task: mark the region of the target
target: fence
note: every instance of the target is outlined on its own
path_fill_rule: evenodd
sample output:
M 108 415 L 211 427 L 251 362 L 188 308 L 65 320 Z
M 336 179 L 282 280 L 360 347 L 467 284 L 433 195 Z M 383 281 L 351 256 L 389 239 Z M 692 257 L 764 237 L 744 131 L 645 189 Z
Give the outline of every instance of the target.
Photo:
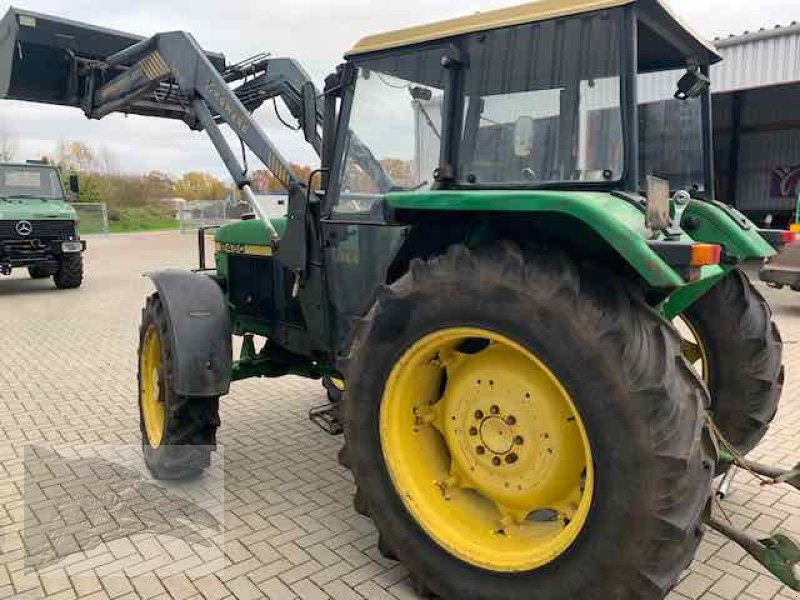
M 109 227 L 108 212 L 106 203 L 98 203 L 76 202 L 72 204 L 78 216 L 78 232 L 81 235 L 100 234 L 108 235 L 109 231 Z
M 230 221 L 239 219 L 244 213 L 252 213 L 253 209 L 245 202 L 232 202 L 228 200 L 208 201 L 196 200 L 181 203 L 177 208 L 180 224 L 180 230 L 184 233 L 194 231 L 201 227 L 207 226 L 220 225 Z M 255 199 L 270 218 L 284 217 L 286 213 L 286 195 L 258 195 Z
M 230 220 L 238 218 L 245 210 L 237 204 L 233 204 L 226 200 L 214 201 L 206 201 L 198 200 L 183 203 L 178 209 L 180 224 L 180 229 L 182 233 L 193 231 L 202 226 L 220 225 Z

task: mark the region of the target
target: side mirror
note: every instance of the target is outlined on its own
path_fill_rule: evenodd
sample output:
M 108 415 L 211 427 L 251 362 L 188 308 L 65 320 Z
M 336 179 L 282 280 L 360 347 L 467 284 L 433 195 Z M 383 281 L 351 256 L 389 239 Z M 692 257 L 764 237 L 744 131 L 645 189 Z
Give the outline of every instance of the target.
M 514 155 L 520 158 L 529 157 L 532 153 L 534 141 L 534 118 L 527 116 L 523 116 L 516 120 L 514 128 Z
M 312 143 L 316 140 L 318 132 L 317 129 L 317 98 L 315 86 L 312 82 L 307 82 L 303 84 L 301 92 L 302 98 L 302 120 L 304 135 L 307 142 Z
M 76 196 L 78 195 L 80 190 L 79 180 L 79 176 L 74 174 L 69 176 L 69 188 L 70 192 Z
M 674 95 L 677 100 L 685 100 L 697 97 L 710 87 L 710 79 L 701 73 L 698 68 L 693 67 L 688 69 L 682 78 L 678 81 L 678 88 Z

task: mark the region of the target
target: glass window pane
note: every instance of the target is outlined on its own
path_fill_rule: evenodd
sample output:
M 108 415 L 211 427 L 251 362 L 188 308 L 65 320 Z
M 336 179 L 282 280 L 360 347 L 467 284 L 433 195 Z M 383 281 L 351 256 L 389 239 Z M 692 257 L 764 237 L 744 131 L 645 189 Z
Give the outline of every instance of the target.
M 623 139 L 621 123 L 620 44 L 618 14 L 611 12 L 594 16 L 556 20 L 491 31 L 470 36 L 466 91 L 467 103 L 459 173 L 463 181 L 480 185 L 503 184 L 519 185 L 566 181 L 616 181 L 623 176 Z
M 442 126 L 442 114 L 444 75 L 441 65 L 442 49 L 432 49 L 427 51 L 406 52 L 384 58 L 367 61 L 360 64 L 351 114 L 349 131 L 343 164 L 341 191 L 336 209 L 340 212 L 368 212 L 375 201 L 390 191 L 427 190 L 433 181 L 433 172 L 438 165 Z
M 679 100 L 674 98 L 677 83 L 684 74 L 684 69 L 638 75 L 639 108 L 640 168 L 640 189 L 646 189 L 645 179 L 647 175 L 654 175 L 669 180 L 671 190 L 704 190 L 702 119 L 701 98 Z

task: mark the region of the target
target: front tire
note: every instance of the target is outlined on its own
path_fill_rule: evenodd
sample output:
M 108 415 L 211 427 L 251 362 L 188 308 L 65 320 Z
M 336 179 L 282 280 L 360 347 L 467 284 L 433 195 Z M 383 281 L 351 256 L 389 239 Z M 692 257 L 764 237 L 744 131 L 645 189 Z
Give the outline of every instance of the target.
M 210 465 L 212 452 L 216 449 L 216 431 L 220 423 L 218 413 L 218 397 L 195 398 L 178 395 L 173 389 L 174 357 L 167 317 L 159 295 L 154 293 L 148 299 L 142 314 L 140 333 L 138 386 L 139 392 L 140 425 L 144 458 L 147 467 L 156 479 L 174 480 L 195 476 Z
M 515 244 L 506 243 L 473 251 L 461 246 L 429 261 L 414 261 L 409 273 L 383 291 L 358 331 L 346 369 L 345 435 L 361 508 L 372 517 L 380 533 L 380 545 L 401 560 L 421 587 L 444 598 L 499 600 L 533 597 L 560 600 L 579 598 L 663 599 L 692 558 L 701 537 L 701 523 L 708 506 L 716 448 L 705 418 L 707 391 L 682 356 L 679 335 L 624 282 L 596 268 L 584 270 L 558 251 L 539 249 L 524 255 Z M 527 494 L 533 473 L 540 478 L 537 489 L 562 490 L 568 478 L 576 509 L 567 520 L 569 497 L 553 491 L 552 504 L 525 506 L 517 492 Z M 515 464 L 540 460 L 541 470 L 514 472 Z M 488 417 L 501 419 L 488 427 L 487 440 L 479 443 Z M 535 364 L 543 365 L 538 386 L 530 376 Z M 506 432 L 513 437 L 513 462 L 504 444 Z M 528 543 L 516 544 L 514 536 L 532 536 Z M 471 406 L 486 396 L 489 408 Z M 590 494 L 588 515 L 579 514 Z M 581 423 L 586 437 L 573 433 Z M 506 416 L 506 403 L 517 412 Z
M 697 358 L 711 393 L 711 411 L 716 424 L 725 439 L 738 454 L 745 455 L 756 447 L 765 435 L 777 411 L 784 380 L 781 336 L 772 319 L 771 309 L 766 301 L 739 269 L 734 269 L 705 295 L 692 305 L 682 316 L 692 333 L 698 348 L 689 359 Z
M 54 283 L 58 289 L 74 289 L 78 288 L 82 285 L 83 277 L 83 256 L 79 253 L 63 256 L 59 262 L 58 270 L 53 276 Z

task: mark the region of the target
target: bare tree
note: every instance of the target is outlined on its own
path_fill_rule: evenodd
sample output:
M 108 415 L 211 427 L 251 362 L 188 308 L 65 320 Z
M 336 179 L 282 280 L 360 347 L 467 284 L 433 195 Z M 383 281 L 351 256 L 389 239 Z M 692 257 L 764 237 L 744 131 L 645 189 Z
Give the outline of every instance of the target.
M 11 132 L 4 121 L 0 121 L 0 162 L 10 162 L 14 160 L 19 148 L 19 138 L 12 132 Z
M 99 150 L 97 159 L 101 172 L 110 175 L 118 174 L 117 162 L 113 153 L 107 146 L 101 146 Z
M 62 141 L 59 145 L 57 152 L 60 164 L 69 170 L 79 172 L 87 172 L 91 171 L 96 162 L 94 154 L 90 148 L 86 143 L 78 141 Z

